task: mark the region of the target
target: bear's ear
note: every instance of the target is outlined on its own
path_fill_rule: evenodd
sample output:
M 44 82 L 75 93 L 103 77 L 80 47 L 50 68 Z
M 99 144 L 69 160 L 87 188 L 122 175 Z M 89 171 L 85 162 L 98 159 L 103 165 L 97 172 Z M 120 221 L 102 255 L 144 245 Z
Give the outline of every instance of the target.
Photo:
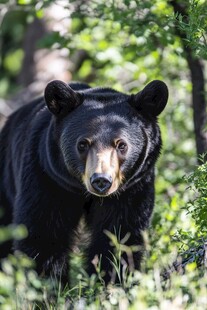
M 165 83 L 159 80 L 155 80 L 151 82 L 141 91 L 138 94 L 134 95 L 132 100 L 131 105 L 143 114 L 147 116 L 147 115 L 156 117 L 157 116 L 162 112 L 165 107 L 167 103 L 168 97 L 168 89 Z
M 45 89 L 45 91 L 44 95 L 46 103 L 50 112 L 57 116 L 64 116 L 74 109 L 82 103 L 83 99 L 81 94 L 74 91 L 70 86 L 63 82 L 58 80 L 55 80 L 48 83 Z

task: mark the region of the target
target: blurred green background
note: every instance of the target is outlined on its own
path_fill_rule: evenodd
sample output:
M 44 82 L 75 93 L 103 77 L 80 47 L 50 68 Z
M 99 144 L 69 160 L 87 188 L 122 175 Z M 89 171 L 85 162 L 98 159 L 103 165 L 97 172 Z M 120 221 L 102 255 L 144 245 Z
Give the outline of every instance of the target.
M 10 113 L 34 98 L 41 95 L 46 84 L 53 79 L 84 81 L 93 86 L 109 86 L 124 92 L 135 93 L 151 80 L 158 79 L 165 81 L 169 88 L 169 104 L 159 119 L 163 140 L 163 149 L 156 168 L 156 203 L 152 222 L 147 239 L 147 258 L 143 265 L 144 274 L 136 276 L 125 285 L 125 289 L 114 287 L 100 297 L 101 285 L 98 289 L 98 294 L 88 278 L 76 272 L 73 276 L 74 280 L 74 290 L 67 292 L 71 299 L 71 303 L 77 309 L 139 309 L 199 309 L 207 309 L 206 280 L 201 280 L 206 272 L 203 259 L 207 225 L 206 191 L 207 183 L 205 158 L 204 154 L 207 150 L 206 117 L 206 73 L 207 47 L 207 2 L 203 0 L 180 1 L 154 0 L 110 0 L 106 2 L 97 0 L 45 1 L 21 0 L 17 1 L 0 1 L 0 126 L 4 123 Z M 10 257 L 3 273 L 0 273 L 0 288 L 2 309 L 12 309 L 14 305 L 10 297 L 19 295 L 12 291 L 14 287 L 19 287 L 24 297 L 25 309 L 44 299 L 44 307 L 61 309 L 67 305 L 65 296 L 59 295 L 55 302 L 47 305 L 42 284 L 32 272 L 28 284 L 22 273 L 15 281 L 17 265 L 22 264 Z M 173 274 L 171 284 L 163 284 L 160 274 L 163 269 L 173 265 L 178 254 L 190 263 L 185 274 Z M 80 260 L 76 257 L 74 261 L 74 269 L 79 269 Z M 2 229 L 2 240 L 8 238 L 7 232 Z M 21 306 L 21 298 L 18 297 L 17 308 Z M 84 308 L 78 308 L 82 299 Z M 8 282 L 7 289 L 2 284 Z M 119 300 L 123 300 L 122 308 Z M 137 286 L 131 286 L 135 281 Z

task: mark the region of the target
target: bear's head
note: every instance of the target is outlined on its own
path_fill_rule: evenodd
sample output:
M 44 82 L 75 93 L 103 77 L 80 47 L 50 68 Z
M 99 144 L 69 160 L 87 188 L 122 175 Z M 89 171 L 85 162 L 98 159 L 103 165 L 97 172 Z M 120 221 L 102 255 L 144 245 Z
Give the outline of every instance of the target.
M 45 90 L 45 100 L 49 110 L 54 114 L 53 120 L 54 124 L 54 135 L 63 159 L 66 168 L 70 175 L 81 183 L 84 188 L 93 195 L 102 196 L 109 196 L 127 188 L 139 181 L 151 171 L 159 154 L 161 146 L 161 142 L 160 131 L 157 122 L 157 116 L 162 112 L 166 105 L 168 97 L 168 89 L 164 82 L 157 80 L 150 82 L 142 91 L 134 95 L 127 95 L 108 88 L 92 88 L 76 91 L 62 81 L 53 81 L 48 84 Z

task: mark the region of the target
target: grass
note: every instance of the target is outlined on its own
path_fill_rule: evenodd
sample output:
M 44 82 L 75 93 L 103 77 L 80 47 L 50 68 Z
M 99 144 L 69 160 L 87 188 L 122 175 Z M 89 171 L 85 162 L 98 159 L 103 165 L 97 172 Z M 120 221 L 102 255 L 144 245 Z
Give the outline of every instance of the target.
M 198 269 L 195 261 L 187 264 L 184 273 L 183 270 L 171 272 L 170 278 L 163 279 L 163 267 L 158 263 L 164 261 L 161 257 L 155 262 L 150 258 L 143 261 L 142 272 L 129 272 L 123 277 L 125 281 L 120 281 L 120 285 L 110 284 L 107 287 L 102 279 L 102 274 L 99 265 L 97 268 L 97 274 L 89 278 L 82 268 L 77 268 L 80 263 L 76 255 L 72 260 L 72 268 L 76 267 L 76 272 L 72 271 L 73 277 L 73 284 L 69 287 L 62 289 L 60 283 L 52 279 L 43 279 L 39 278 L 33 269 L 32 262 L 25 255 L 18 255 L 16 256 L 9 256 L 3 263 L 3 269 L 0 273 L 0 308 L 4 310 L 17 309 L 15 310 L 38 309 L 55 309 L 59 310 L 64 309 L 75 309 L 79 310 L 92 309 L 119 309 L 123 310 L 130 309 L 140 309 L 165 310 L 168 308 L 173 310 L 188 309 L 196 310 L 207 309 L 207 269 L 202 263 Z M 118 257 L 114 254 L 112 264 L 118 274 L 118 278 L 121 279 L 120 270 L 120 266 L 121 262 L 119 253 Z M 171 264 L 173 252 L 164 255 L 164 260 Z

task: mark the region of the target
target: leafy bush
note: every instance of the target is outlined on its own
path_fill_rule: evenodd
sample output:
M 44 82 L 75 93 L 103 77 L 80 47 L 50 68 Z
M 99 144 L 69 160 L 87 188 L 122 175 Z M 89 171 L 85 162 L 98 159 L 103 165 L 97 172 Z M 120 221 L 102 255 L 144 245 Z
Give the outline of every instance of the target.
M 193 199 L 188 202 L 187 209 L 188 213 L 190 214 L 195 222 L 197 228 L 197 232 L 203 237 L 206 238 L 207 232 L 207 163 L 203 163 L 203 164 L 197 167 L 194 172 L 187 176 L 186 179 L 189 184 L 190 182 L 190 188 L 195 194 Z M 203 158 L 200 159 L 203 161 Z

